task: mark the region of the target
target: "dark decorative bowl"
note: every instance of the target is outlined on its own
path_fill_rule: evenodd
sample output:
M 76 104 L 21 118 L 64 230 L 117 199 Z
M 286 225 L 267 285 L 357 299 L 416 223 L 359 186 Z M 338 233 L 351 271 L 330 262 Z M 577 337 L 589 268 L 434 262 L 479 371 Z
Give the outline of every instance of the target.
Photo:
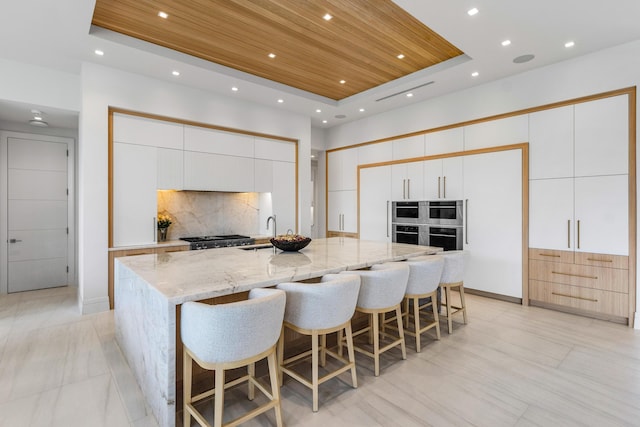
M 283 251 L 295 252 L 300 250 L 307 246 L 311 242 L 311 238 L 306 237 L 304 240 L 290 241 L 283 240 L 279 240 L 271 237 L 270 241 L 275 247 Z

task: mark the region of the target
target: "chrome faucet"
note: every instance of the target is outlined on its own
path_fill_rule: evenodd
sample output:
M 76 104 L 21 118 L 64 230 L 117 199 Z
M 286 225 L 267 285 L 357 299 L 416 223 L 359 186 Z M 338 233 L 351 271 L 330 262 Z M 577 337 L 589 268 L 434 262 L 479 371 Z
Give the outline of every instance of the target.
M 267 217 L 267 222 L 266 227 L 268 231 L 269 229 L 269 224 L 272 219 L 273 221 L 273 236 L 276 237 L 277 235 L 277 227 L 276 216 L 274 215 Z

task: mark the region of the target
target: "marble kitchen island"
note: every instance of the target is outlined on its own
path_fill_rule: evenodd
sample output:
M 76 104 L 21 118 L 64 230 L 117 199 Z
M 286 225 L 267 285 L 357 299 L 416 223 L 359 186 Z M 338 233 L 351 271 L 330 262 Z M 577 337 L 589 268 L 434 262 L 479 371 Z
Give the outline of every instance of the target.
M 282 282 L 312 279 L 330 273 L 365 268 L 381 262 L 402 260 L 412 257 L 436 252 L 441 248 L 391 243 L 376 242 L 345 238 L 314 239 L 307 248 L 297 252 L 284 252 L 271 248 L 245 250 L 239 247 L 133 256 L 115 259 L 115 307 L 116 339 L 132 370 L 150 407 L 160 426 L 174 426 L 176 407 L 176 359 L 179 342 L 177 327 L 178 306 L 187 301 L 201 301 L 247 291 L 256 287 L 270 287 Z

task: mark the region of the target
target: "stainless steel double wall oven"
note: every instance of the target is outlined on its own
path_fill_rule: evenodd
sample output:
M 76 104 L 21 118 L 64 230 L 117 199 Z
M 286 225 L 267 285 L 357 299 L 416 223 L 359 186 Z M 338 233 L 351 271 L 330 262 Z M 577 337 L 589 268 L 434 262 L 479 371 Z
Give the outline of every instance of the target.
M 392 203 L 392 238 L 393 242 L 442 247 L 446 250 L 463 250 L 463 204 L 461 200 L 453 200 L 447 201 L 437 200 L 435 201 L 398 201 Z

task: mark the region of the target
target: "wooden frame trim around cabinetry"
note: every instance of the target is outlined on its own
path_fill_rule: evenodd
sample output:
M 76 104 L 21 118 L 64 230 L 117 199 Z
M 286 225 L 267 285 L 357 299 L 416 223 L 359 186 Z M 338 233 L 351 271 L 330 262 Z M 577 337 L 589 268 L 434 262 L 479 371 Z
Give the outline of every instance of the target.
M 113 142 L 113 114 L 115 113 L 145 118 L 191 126 L 263 138 L 288 142 L 295 144 L 295 223 L 297 232 L 299 221 L 299 174 L 298 170 L 299 166 L 299 140 L 297 139 L 262 133 L 239 129 L 232 128 L 165 116 L 141 112 L 110 106 L 108 109 L 108 247 L 113 248 Z
M 529 305 L 528 288 L 528 257 L 529 235 L 529 144 L 527 143 L 514 144 L 448 153 L 392 161 L 358 165 L 357 170 L 357 235 L 360 236 L 360 193 L 361 189 L 360 178 L 360 170 L 367 168 L 385 166 L 447 158 L 514 150 L 521 150 L 522 190 L 522 305 Z

